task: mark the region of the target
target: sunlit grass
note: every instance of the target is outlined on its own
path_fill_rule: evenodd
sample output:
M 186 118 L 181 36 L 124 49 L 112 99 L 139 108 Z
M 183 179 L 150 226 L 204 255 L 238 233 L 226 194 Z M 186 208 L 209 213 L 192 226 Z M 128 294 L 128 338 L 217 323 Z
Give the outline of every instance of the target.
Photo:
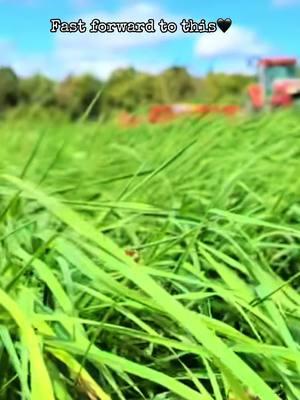
M 290 113 L 276 113 L 243 120 L 226 120 L 221 118 L 181 121 L 165 126 L 144 126 L 131 130 L 109 125 L 82 123 L 77 124 L 25 121 L 2 122 L 0 156 L 1 180 L 0 242 L 1 304 L 0 341 L 2 373 L 0 380 L 0 398 L 7 399 L 136 399 L 158 400 L 171 399 L 251 399 L 254 394 L 263 400 L 300 398 L 300 297 L 299 293 L 300 211 L 299 199 L 300 147 L 299 117 Z

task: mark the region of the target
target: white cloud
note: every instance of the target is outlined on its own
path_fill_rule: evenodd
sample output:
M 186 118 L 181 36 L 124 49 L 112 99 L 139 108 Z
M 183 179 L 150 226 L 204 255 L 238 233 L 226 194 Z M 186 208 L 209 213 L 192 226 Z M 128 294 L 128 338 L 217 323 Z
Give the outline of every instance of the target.
M 0 40 L 0 61 L 10 55 L 15 51 L 15 46 L 9 39 L 3 38 L 1 39 Z
M 144 2 L 132 2 L 132 5 L 119 9 L 117 13 L 98 12 L 92 15 L 79 16 L 82 20 L 86 22 L 88 30 L 90 21 L 95 18 L 105 22 L 147 22 L 149 18 L 155 20 L 156 33 L 74 33 L 70 34 L 58 33 L 54 33 L 54 54 L 55 64 L 59 63 L 60 71 L 67 71 L 71 73 L 91 72 L 102 78 L 106 78 L 115 68 L 131 66 L 151 72 L 156 72 L 163 68 L 161 64 L 157 65 L 157 60 L 151 60 L 147 50 L 166 41 L 172 40 L 183 34 L 181 30 L 174 34 L 168 33 L 161 33 L 156 23 L 162 18 L 168 21 L 173 21 L 179 23 L 181 19 L 177 16 L 171 16 L 157 4 Z M 140 50 L 139 56 L 135 55 L 134 57 L 129 53 L 136 50 Z
M 255 32 L 246 28 L 238 26 L 232 26 L 225 34 L 219 30 L 217 32 L 211 33 L 203 34 L 196 44 L 195 51 L 197 55 L 205 58 L 228 57 L 247 57 L 264 55 L 272 51 L 269 45 L 261 40 L 259 38 Z
M 175 34 L 150 33 L 130 34 L 109 33 L 105 34 L 97 33 L 71 34 L 55 33 L 51 34 L 53 39 L 53 50 L 48 53 L 40 54 L 24 55 L 15 49 L 7 42 L 0 43 L 0 64 L 5 63 L 12 66 L 20 76 L 26 76 L 39 72 L 55 78 L 61 79 L 70 74 L 92 73 L 105 80 L 115 68 L 124 68 L 132 66 L 138 69 L 152 73 L 157 73 L 169 66 L 170 62 L 164 61 L 164 54 L 156 51 L 156 47 L 166 41 L 175 40 L 185 35 L 180 30 Z M 268 45 L 259 39 L 252 31 L 242 27 L 232 26 L 225 34 L 219 30 L 215 33 L 191 35 L 196 41 L 195 54 L 210 61 L 220 57 L 217 63 L 214 62 L 214 70 L 228 72 L 239 72 L 246 73 L 251 72 L 247 66 L 245 58 L 249 56 L 266 55 L 270 49 Z M 146 21 L 152 17 L 156 22 L 163 18 L 168 21 L 180 22 L 182 17 L 172 15 L 153 2 L 142 2 L 132 0 L 130 5 L 119 9 L 117 13 L 98 12 L 92 15 L 79 15 L 85 22 L 95 18 L 108 22 L 121 21 Z M 191 62 L 187 63 L 190 69 L 194 57 L 191 53 Z M 194 59 L 197 63 L 197 70 L 200 62 Z M 69 0 L 74 2 L 79 0 Z
M 88 32 L 83 34 L 78 33 L 52 33 L 53 43 L 53 50 L 47 53 L 23 54 L 8 41 L 0 39 L 0 65 L 9 65 L 21 76 L 27 76 L 37 73 L 43 73 L 51 77 L 62 79 L 69 74 L 92 73 L 100 78 L 105 79 L 117 68 L 124 68 L 132 66 L 138 69 L 152 73 L 157 73 L 169 66 L 162 61 L 158 62 L 155 46 L 167 40 L 171 40 L 180 34 L 163 34 L 159 32 L 152 34 L 127 34 L 111 33 L 105 34 L 97 33 L 93 34 Z M 150 17 L 156 21 L 162 17 L 169 21 L 174 20 L 179 21 L 179 17 L 172 17 L 157 5 L 132 1 L 131 5 L 120 9 L 115 15 L 102 12 L 91 15 L 77 17 L 87 21 L 96 18 L 109 22 L 120 21 L 147 21 Z
M 213 71 L 217 73 L 233 74 L 254 75 L 256 74 L 256 70 L 255 66 L 252 66 L 245 60 L 240 59 L 240 60 L 231 61 L 233 60 L 227 60 L 219 62 L 212 66 L 213 67 Z
M 74 59 L 60 59 L 57 54 L 42 54 L 26 56 L 27 55 L 22 55 L 18 52 L 14 52 L 4 58 L 0 59 L 0 64 L 3 65 L 12 67 L 19 76 L 25 77 L 40 73 L 56 79 L 62 79 L 70 74 L 77 74 L 90 73 L 103 79 L 106 79 L 114 69 L 129 67 L 130 65 L 129 61 L 125 58 L 103 59 L 99 60 L 99 59 L 92 60 L 88 59 L 77 59 L 74 64 Z M 1 44 L 0 46 L 0 52 L 1 50 Z
M 297 5 L 300 5 L 300 0 L 273 0 L 273 3 L 275 6 L 282 7 Z
M 0 66 L 8 67 L 13 67 L 13 63 L 16 59 L 20 58 L 20 56 L 13 42 L 7 39 L 1 38 L 0 39 Z
M 145 46 L 150 46 L 177 37 L 181 33 L 178 29 L 178 33 L 161 33 L 157 27 L 157 23 L 162 17 L 169 21 L 179 20 L 179 18 L 170 16 L 159 6 L 152 3 L 135 3 L 130 6 L 121 9 L 116 13 L 98 12 L 92 15 L 79 16 L 81 19 L 87 23 L 87 30 L 89 30 L 89 23 L 94 19 L 98 19 L 105 22 L 146 22 L 150 19 L 154 19 L 156 28 L 156 33 L 91 33 L 87 32 L 83 34 L 81 33 L 66 34 L 62 33 L 55 33 L 56 39 L 57 51 L 65 54 L 69 52 L 75 56 L 78 53 L 91 53 L 110 52 L 119 51 L 123 52 L 134 47 Z

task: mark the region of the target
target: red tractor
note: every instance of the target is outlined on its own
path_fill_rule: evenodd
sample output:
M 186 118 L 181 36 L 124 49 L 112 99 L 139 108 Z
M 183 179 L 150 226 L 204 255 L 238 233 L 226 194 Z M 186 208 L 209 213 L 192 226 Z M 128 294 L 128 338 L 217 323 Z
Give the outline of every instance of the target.
M 297 79 L 297 60 L 294 58 L 267 58 L 258 60 L 258 83 L 250 84 L 247 92 L 247 104 L 251 111 L 257 111 L 281 107 L 285 107 L 300 103 L 300 77 Z M 147 117 L 139 117 L 125 113 L 121 114 L 119 121 L 122 126 L 127 126 L 131 127 L 138 126 L 141 122 L 158 123 L 167 122 L 181 116 L 203 116 L 212 113 L 224 114 L 231 117 L 241 113 L 242 107 L 235 105 L 228 105 L 226 106 L 206 104 L 163 104 L 159 105 L 154 105 L 150 107 Z
M 273 108 L 290 106 L 294 104 L 300 102 L 300 78 L 297 78 L 297 60 L 294 58 L 267 58 L 259 60 L 258 65 L 258 75 L 259 83 L 253 84 L 248 87 L 248 92 L 249 102 L 251 109 L 257 111 L 268 108 Z

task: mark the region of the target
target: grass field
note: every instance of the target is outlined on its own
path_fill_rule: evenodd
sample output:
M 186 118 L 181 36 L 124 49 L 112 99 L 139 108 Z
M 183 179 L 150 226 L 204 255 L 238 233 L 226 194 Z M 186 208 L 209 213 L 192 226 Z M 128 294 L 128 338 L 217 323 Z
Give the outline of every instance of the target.
M 3 121 L 0 125 L 0 194 L 1 198 L 0 221 L 1 251 L 0 322 L 0 399 L 65 400 L 77 399 L 218 400 L 230 398 L 238 400 L 257 398 L 267 400 L 300 398 L 300 273 L 300 123 L 299 116 L 287 112 L 249 119 L 230 121 L 216 117 L 178 122 L 163 126 L 145 126 L 132 130 L 120 130 L 113 125 L 82 122 L 75 124 L 40 121 Z

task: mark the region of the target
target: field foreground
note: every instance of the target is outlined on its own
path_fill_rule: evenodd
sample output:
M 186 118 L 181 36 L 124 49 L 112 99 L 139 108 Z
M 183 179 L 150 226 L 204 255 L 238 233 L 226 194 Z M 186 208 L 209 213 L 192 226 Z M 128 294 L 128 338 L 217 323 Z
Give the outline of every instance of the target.
M 0 198 L 1 274 L 0 297 L 0 399 L 64 400 L 81 399 L 220 400 L 224 399 L 247 400 L 256 398 L 265 400 L 300 399 L 300 180 L 300 123 L 298 115 L 280 113 L 243 121 L 226 121 L 221 118 L 179 122 L 161 127 L 144 126 L 133 130 L 120 130 L 112 126 L 86 123 L 70 124 L 24 121 L 0 122 Z

